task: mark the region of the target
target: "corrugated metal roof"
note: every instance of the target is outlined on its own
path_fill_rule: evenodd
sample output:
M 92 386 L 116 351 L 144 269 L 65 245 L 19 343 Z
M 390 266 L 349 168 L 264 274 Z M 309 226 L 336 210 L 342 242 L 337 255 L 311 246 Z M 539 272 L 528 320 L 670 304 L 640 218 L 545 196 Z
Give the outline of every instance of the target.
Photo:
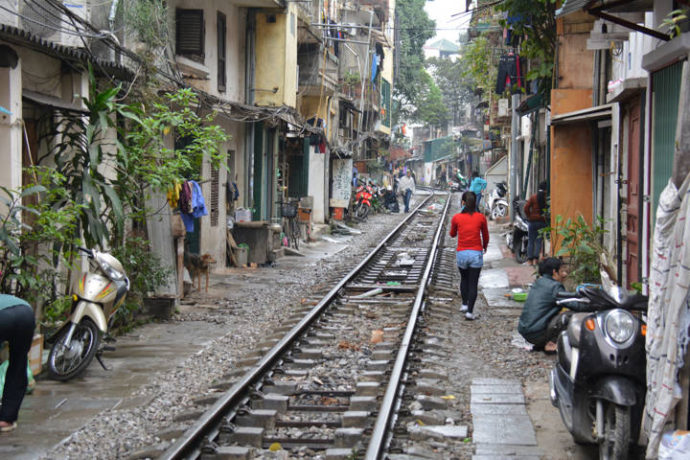
M 555 17 L 557 18 L 583 9 L 587 4 L 592 3 L 592 0 L 565 0 L 561 8 L 555 11 Z
M 110 61 L 91 56 L 85 49 L 65 46 L 45 39 L 20 28 L 5 24 L 0 24 L 0 39 L 9 43 L 30 48 L 66 61 L 71 62 L 85 63 L 90 62 L 96 65 L 95 71 L 101 70 L 121 79 L 126 79 L 131 78 L 133 74 L 126 66 Z

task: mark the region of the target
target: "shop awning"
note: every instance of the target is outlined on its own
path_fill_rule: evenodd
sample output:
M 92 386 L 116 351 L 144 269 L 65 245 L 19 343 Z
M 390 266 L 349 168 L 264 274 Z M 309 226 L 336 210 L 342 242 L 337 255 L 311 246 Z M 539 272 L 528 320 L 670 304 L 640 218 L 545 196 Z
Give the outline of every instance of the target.
M 541 95 L 534 95 L 529 97 L 520 103 L 516 109 L 517 115 L 524 116 L 536 111 L 543 107 L 543 99 Z
M 68 102 L 58 98 L 33 91 L 25 89 L 22 92 L 22 98 L 40 105 L 66 111 L 84 113 L 89 113 L 78 104 Z
M 670 41 L 670 36 L 664 33 L 646 27 L 618 16 L 614 15 L 610 13 L 622 13 L 652 11 L 653 7 L 653 1 L 649 0 L 615 0 L 611 1 L 601 0 L 565 0 L 561 8 L 555 11 L 556 19 L 578 11 L 583 11 L 599 18 L 625 27 L 638 32 L 666 41 Z
M 613 104 L 606 104 L 598 106 L 553 116 L 551 120 L 551 125 L 563 125 L 602 120 L 610 118 L 612 116 Z

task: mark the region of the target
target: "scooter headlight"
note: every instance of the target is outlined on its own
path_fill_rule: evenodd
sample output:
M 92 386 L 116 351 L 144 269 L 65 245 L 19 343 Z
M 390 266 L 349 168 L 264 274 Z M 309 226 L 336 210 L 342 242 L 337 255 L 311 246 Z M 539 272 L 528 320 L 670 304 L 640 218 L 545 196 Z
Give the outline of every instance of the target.
M 105 261 L 102 257 L 97 257 L 97 261 L 101 269 L 106 275 L 110 279 L 116 281 L 120 281 L 125 277 L 124 273 L 120 272 Z
M 605 320 L 605 330 L 608 336 L 616 343 L 621 344 L 629 340 L 633 335 L 635 331 L 634 327 L 635 323 L 634 317 L 627 311 L 619 309 L 616 309 L 609 312 Z

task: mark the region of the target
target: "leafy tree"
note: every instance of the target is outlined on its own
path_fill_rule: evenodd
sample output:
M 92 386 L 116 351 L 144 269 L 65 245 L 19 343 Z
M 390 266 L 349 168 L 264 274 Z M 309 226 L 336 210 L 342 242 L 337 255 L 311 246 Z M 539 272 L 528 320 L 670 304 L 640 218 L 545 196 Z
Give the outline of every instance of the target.
M 464 47 L 464 51 L 460 62 L 460 66 L 463 70 L 462 75 L 470 80 L 469 84 L 478 89 L 483 90 L 482 95 L 484 99 L 488 100 L 490 94 L 493 90 L 497 76 L 497 69 L 492 61 L 492 47 L 488 39 L 484 36 L 479 36 Z
M 435 22 L 429 18 L 424 9 L 425 0 L 410 0 L 397 3 L 396 12 L 400 39 L 398 51 L 400 59 L 394 92 L 394 96 L 399 103 L 395 105 L 394 124 L 403 116 L 413 112 L 421 91 L 419 83 L 424 79 L 424 62 L 423 47 L 427 40 L 434 36 Z
M 443 102 L 450 112 L 449 117 L 454 126 L 461 124 L 462 115 L 461 108 L 463 104 L 472 100 L 472 86 L 469 78 L 463 77 L 463 66 L 461 60 L 454 60 L 439 58 L 431 58 L 426 61 L 426 66 L 434 78 L 435 82 L 442 94 L 443 98 Z
M 213 168 L 224 166 L 223 155 L 218 146 L 229 139 L 220 126 L 213 123 L 215 112 L 201 117 L 196 110 L 199 100 L 191 89 L 187 88 L 165 94 L 161 100 L 138 106 L 129 106 L 126 115 L 131 121 L 129 129 L 125 135 L 126 149 L 118 150 L 117 165 L 119 176 L 117 180 L 118 189 L 131 212 L 131 216 L 144 221 L 147 213 L 142 199 L 152 192 L 164 192 L 175 183 L 180 183 L 188 179 L 200 179 L 202 160 L 208 158 Z M 177 146 L 171 147 L 164 141 L 168 134 L 175 134 Z
M 3 292 L 18 295 L 37 307 L 54 298 L 58 272 L 55 267 L 59 265 L 68 265 L 69 249 L 77 239 L 77 229 L 82 206 L 76 203 L 70 196 L 65 186 L 65 177 L 49 168 L 33 168 L 31 171 L 38 183 L 23 187 L 19 190 L 11 190 L 0 186 L 0 202 L 3 206 L 3 210 L 0 214 L 0 288 Z
M 422 80 L 418 83 L 419 89 L 419 94 L 417 98 L 417 108 L 414 114 L 414 117 L 432 126 L 441 127 L 445 126 L 449 120 L 448 110 L 443 101 L 443 97 L 441 91 L 435 83 L 431 76 L 425 71 L 420 75 Z

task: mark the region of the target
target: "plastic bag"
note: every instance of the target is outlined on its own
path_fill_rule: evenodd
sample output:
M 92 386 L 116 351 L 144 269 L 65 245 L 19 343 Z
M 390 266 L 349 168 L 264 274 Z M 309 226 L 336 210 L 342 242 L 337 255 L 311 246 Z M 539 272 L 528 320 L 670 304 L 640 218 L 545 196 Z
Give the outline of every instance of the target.
M 690 431 L 678 430 L 665 432 L 662 436 L 661 442 L 659 446 L 658 455 L 658 460 L 680 460 L 690 458 Z
M 0 397 L 1 399 L 4 389 L 5 379 L 8 366 L 9 366 L 9 360 L 6 360 L 0 364 Z M 28 383 L 26 391 L 26 394 L 31 394 L 35 386 L 35 380 L 32 372 L 28 363 L 27 364 L 27 373 Z

